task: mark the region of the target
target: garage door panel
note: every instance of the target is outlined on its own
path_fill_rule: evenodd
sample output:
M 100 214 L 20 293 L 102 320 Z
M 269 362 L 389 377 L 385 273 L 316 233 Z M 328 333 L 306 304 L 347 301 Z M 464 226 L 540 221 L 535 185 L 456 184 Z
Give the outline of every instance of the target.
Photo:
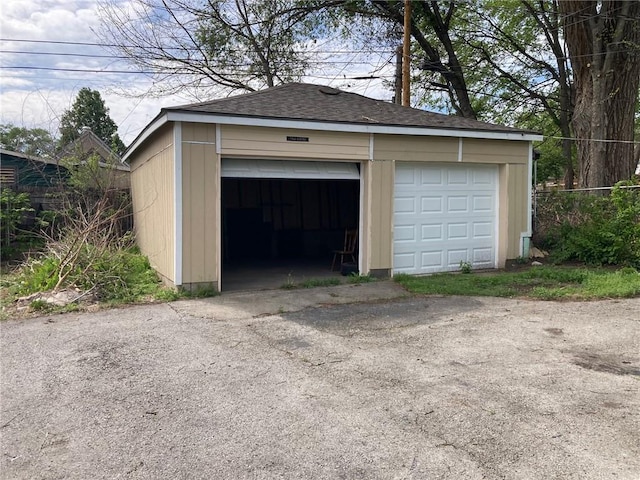
M 493 214 L 495 207 L 495 198 L 490 195 L 474 195 L 472 199 L 472 209 L 474 213 L 485 213 Z
M 394 200 L 394 214 L 410 214 L 414 215 L 416 212 L 416 198 L 412 196 L 400 196 Z
M 414 242 L 417 240 L 416 233 L 416 225 L 412 224 L 408 225 L 397 225 L 394 232 L 395 233 L 395 237 L 398 242 Z
M 426 168 L 421 171 L 419 176 L 420 180 L 420 186 L 440 186 L 444 185 L 444 172 L 439 168 Z
M 416 185 L 415 177 L 416 171 L 409 169 L 405 169 L 396 172 L 395 179 L 395 184 L 403 186 L 408 185 Z
M 468 223 L 450 223 L 447 227 L 447 238 L 450 240 L 469 240 Z
M 394 256 L 394 263 L 395 267 L 399 272 L 406 271 L 414 271 L 418 266 L 415 253 L 395 253 Z
M 449 196 L 447 199 L 447 212 L 450 213 L 460 213 L 458 212 L 469 213 L 469 200 L 468 196 L 458 195 L 460 196 Z
M 418 268 L 425 269 L 431 269 L 439 267 L 442 263 L 442 259 L 443 255 L 442 251 L 437 250 L 435 251 L 431 251 L 421 252 L 420 258 L 421 262 Z
M 485 248 L 474 248 L 472 251 L 473 264 L 484 265 L 487 267 L 493 266 L 493 253 L 491 247 Z
M 460 269 L 460 263 L 468 261 L 468 256 L 469 252 L 467 248 L 463 248 L 459 249 L 451 249 L 447 250 L 447 265 L 448 269 Z
M 421 208 L 420 213 L 443 213 L 443 199 L 439 197 L 427 197 L 423 196 L 421 199 Z
M 492 170 L 488 169 L 482 170 L 474 170 L 472 175 L 473 181 L 473 185 L 476 187 L 485 187 L 491 190 L 495 189 L 494 188 L 494 174 Z
M 421 226 L 421 237 L 420 237 L 422 241 L 443 241 L 443 226 L 440 224 L 427 224 Z
M 461 262 L 470 262 L 474 268 L 486 268 L 495 266 L 497 198 L 497 168 L 493 166 L 475 165 L 428 165 L 397 162 L 396 166 L 394 232 L 394 271 L 409 273 L 432 273 L 443 271 L 459 270 Z M 419 184 L 414 183 L 418 178 Z
M 447 170 L 448 175 L 447 176 L 447 186 L 459 186 L 463 185 L 465 186 L 469 185 L 469 176 L 467 170 Z
M 490 222 L 473 222 L 473 239 L 492 239 L 494 232 L 494 225 Z

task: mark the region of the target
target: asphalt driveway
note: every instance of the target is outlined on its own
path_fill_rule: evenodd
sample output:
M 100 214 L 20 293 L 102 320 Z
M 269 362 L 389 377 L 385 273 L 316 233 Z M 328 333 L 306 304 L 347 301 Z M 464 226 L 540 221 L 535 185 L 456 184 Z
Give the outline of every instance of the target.
M 80 314 L 61 315 L 1 323 L 0 474 L 7 479 L 193 479 L 226 478 L 241 479 L 301 478 L 462 479 L 640 479 L 640 299 L 579 303 L 536 302 L 486 298 L 404 298 L 396 285 L 384 284 L 231 296 Z M 344 303 L 361 298 L 367 303 Z

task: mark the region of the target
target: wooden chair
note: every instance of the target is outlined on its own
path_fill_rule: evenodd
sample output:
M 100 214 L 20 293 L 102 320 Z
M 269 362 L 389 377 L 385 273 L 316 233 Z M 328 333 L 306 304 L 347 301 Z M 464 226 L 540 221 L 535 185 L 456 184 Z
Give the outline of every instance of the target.
M 355 253 L 358 235 L 358 230 L 356 229 L 351 230 L 347 229 L 345 232 L 344 245 L 342 249 L 333 251 L 334 255 L 332 263 L 331 270 L 334 271 L 336 263 L 338 256 L 340 257 L 340 263 L 337 265 L 341 266 L 344 262 L 345 257 L 349 258 L 350 256 L 352 262 L 356 262 Z

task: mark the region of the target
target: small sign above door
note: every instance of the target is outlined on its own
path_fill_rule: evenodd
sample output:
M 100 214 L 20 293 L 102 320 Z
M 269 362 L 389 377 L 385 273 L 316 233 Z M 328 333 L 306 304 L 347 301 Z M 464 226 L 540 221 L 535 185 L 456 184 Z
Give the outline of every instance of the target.
M 286 137 L 287 141 L 296 142 L 309 142 L 309 137 L 292 136 L 288 136 Z

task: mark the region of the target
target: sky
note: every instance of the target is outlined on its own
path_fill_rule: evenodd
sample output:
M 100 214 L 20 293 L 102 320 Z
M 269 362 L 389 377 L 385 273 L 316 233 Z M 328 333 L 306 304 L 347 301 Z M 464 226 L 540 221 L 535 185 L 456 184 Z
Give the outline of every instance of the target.
M 156 98 L 146 95 L 153 80 L 147 75 L 135 73 L 108 73 L 137 70 L 124 60 L 111 58 L 113 54 L 100 45 L 105 43 L 97 34 L 100 23 L 97 0 L 3 0 L 0 4 L 0 124 L 12 124 L 29 128 L 43 128 L 57 136 L 60 115 L 71 106 L 79 90 L 84 86 L 100 92 L 125 144 L 129 144 L 158 113 L 162 107 L 179 105 L 194 102 L 193 96 L 184 95 Z M 352 80 L 353 77 L 384 74 L 388 79 L 393 73 L 393 52 L 381 52 L 362 61 L 362 53 L 340 53 L 336 65 L 322 64 L 302 81 L 327 85 L 389 101 L 391 93 L 381 80 Z M 337 40 L 328 39 L 324 44 L 324 51 L 345 47 Z

